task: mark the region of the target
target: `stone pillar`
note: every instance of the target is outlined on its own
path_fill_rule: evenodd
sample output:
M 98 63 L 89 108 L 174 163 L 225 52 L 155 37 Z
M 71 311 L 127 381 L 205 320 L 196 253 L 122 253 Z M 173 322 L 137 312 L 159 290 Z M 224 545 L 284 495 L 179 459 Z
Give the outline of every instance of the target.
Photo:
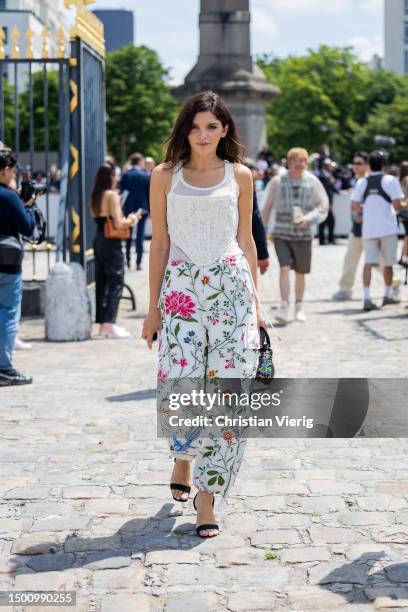
M 248 156 L 255 157 L 266 143 L 265 104 L 279 93 L 279 89 L 270 84 L 261 70 L 252 61 L 250 39 L 250 19 L 249 0 L 225 0 L 221 3 L 217 0 L 201 0 L 200 21 L 200 54 L 196 65 L 187 76 L 184 83 L 173 91 L 180 101 L 184 101 L 189 95 L 208 89 L 214 90 L 222 96 L 232 111 L 237 122 L 241 138 L 246 146 Z
M 77 263 L 66 264 L 59 261 L 51 270 L 47 279 L 45 291 L 45 333 L 47 340 L 58 342 L 88 340 L 91 336 L 92 321 L 90 300 L 87 291 L 85 273 L 81 265 Z

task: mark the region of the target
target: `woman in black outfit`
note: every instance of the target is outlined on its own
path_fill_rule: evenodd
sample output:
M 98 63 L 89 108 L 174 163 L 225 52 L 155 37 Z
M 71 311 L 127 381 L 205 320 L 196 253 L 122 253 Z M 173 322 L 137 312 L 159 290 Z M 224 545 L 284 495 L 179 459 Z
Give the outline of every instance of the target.
M 94 242 L 94 249 L 96 269 L 96 322 L 100 324 L 100 336 L 107 338 L 125 338 L 131 336 L 127 330 L 116 325 L 116 321 L 119 304 L 124 284 L 124 259 L 122 251 L 122 239 L 106 239 L 104 233 L 106 219 L 111 218 L 115 229 L 122 229 L 137 225 L 140 217 L 136 212 L 124 219 L 120 203 L 120 198 L 115 189 L 117 180 L 115 170 L 110 164 L 104 164 L 98 170 L 90 199 L 90 207 L 96 223 L 97 230 Z

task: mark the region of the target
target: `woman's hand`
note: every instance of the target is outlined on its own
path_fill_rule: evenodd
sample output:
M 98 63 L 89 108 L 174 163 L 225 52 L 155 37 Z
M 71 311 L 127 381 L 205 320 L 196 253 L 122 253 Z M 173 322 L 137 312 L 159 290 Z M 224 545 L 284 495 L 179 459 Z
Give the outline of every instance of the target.
M 151 349 L 153 342 L 153 335 L 161 330 L 162 326 L 161 310 L 158 307 L 154 310 L 149 312 L 143 323 L 142 333 L 141 337 L 146 340 L 148 348 Z

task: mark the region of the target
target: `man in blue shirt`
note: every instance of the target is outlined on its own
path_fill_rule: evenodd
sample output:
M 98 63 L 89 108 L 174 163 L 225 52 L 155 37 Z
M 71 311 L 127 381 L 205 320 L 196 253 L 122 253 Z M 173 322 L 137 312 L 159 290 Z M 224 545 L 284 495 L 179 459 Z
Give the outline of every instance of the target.
M 1 238 L 13 237 L 19 239 L 21 235 L 29 237 L 33 233 L 35 226 L 34 217 L 29 207 L 24 206 L 17 194 L 10 186 L 15 178 L 15 169 L 17 161 L 13 154 L 9 152 L 1 152 L 0 157 L 0 386 L 6 386 L 28 384 L 32 383 L 32 378 L 23 375 L 13 369 L 12 360 L 13 352 L 21 311 L 22 289 L 22 265 L 10 265 L 1 246 Z
M 149 200 L 150 184 L 150 176 L 144 169 L 144 164 L 145 158 L 140 153 L 136 153 L 131 156 L 131 169 L 122 176 L 120 187 L 125 199 L 123 210 L 125 216 L 143 209 L 144 213 L 137 226 L 136 231 L 136 251 L 137 257 L 136 262 L 137 266 L 137 270 L 142 270 L 141 266 L 143 254 L 143 247 L 145 226 L 145 222 L 150 210 Z M 128 239 L 126 245 L 126 258 L 128 267 L 130 267 L 131 249 L 132 239 Z

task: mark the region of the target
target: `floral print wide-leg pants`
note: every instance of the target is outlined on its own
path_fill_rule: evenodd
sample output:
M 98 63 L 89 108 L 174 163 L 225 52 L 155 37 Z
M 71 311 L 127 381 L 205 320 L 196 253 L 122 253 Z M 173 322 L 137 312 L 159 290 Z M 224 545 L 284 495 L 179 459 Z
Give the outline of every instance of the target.
M 243 255 L 227 258 L 204 267 L 190 262 L 176 260 L 170 261 L 165 271 L 160 302 L 162 314 L 162 325 L 159 346 L 158 397 L 158 417 L 164 436 L 170 438 L 170 448 L 174 457 L 195 461 L 193 472 L 193 483 L 198 489 L 218 494 L 226 499 L 234 482 L 243 458 L 246 442 L 236 429 L 225 427 L 221 433 L 204 435 L 201 427 L 190 427 L 179 436 L 177 432 L 166 430 L 168 422 L 168 398 L 171 390 L 184 381 L 193 382 L 196 387 L 210 387 L 216 380 L 223 391 L 230 391 L 229 384 L 248 389 L 250 382 L 255 376 L 258 362 L 259 334 L 253 285 L 249 264 Z

